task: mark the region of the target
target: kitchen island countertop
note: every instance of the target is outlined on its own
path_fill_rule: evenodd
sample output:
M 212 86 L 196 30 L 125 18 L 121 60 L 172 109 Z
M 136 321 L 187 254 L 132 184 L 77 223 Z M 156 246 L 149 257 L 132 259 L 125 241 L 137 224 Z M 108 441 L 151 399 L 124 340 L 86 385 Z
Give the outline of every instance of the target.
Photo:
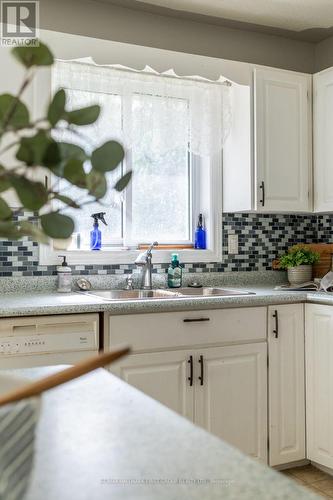
M 281 474 L 248 458 L 219 439 L 211 435 L 104 370 L 100 370 L 48 392 L 43 397 L 41 414 L 37 432 L 35 466 L 26 500 L 57 500 L 152 499 L 232 499 L 236 500 L 247 499 L 259 500 L 276 499 L 314 499 L 318 497 Z M 20 371 L 31 377 L 40 377 L 60 368 L 39 368 Z

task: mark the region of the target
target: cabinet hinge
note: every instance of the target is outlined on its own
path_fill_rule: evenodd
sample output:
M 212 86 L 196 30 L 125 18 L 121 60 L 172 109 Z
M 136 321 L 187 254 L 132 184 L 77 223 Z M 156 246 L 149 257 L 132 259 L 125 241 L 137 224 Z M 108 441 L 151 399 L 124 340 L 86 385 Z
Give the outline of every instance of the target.
M 269 367 L 269 356 L 267 356 L 267 367 Z
M 270 440 L 268 435 L 267 438 L 267 450 L 269 454 L 270 448 Z

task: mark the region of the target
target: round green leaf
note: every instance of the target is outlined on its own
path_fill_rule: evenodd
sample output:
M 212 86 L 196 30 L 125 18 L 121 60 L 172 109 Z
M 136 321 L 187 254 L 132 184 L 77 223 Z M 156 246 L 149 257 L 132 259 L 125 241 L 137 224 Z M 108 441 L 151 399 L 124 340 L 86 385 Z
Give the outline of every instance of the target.
M 66 180 L 75 185 L 82 188 L 86 188 L 86 174 L 84 170 L 82 162 L 73 158 L 68 160 L 68 161 L 64 167 L 64 171 L 63 175 Z
M 91 158 L 91 162 L 94 169 L 103 172 L 111 171 L 115 169 L 124 158 L 124 150 L 122 146 L 118 142 L 114 141 L 108 141 L 100 147 L 93 151 Z
M 30 46 L 29 47 L 23 46 L 16 47 L 12 49 L 12 53 L 16 59 L 20 62 L 27 68 L 34 66 L 49 66 L 53 64 L 54 60 L 53 56 L 51 52 L 47 46 L 41 42 L 39 42 L 39 45 L 34 47 Z
M 3 129 L 9 126 L 12 128 L 21 128 L 29 125 L 29 113 L 26 105 L 15 97 L 9 94 L 2 94 L 0 97 L 0 129 Z
M 63 142 L 59 142 L 58 144 L 60 151 L 61 157 L 64 161 L 70 158 L 74 158 L 83 162 L 87 160 L 87 156 L 85 152 L 82 148 L 75 144 L 67 143 Z
M 60 88 L 53 97 L 48 109 L 47 118 L 51 125 L 55 126 L 60 119 L 64 117 L 65 111 L 66 95 L 64 90 Z
M 1 197 L 0 199 L 0 219 L 3 220 L 10 219 L 12 215 L 12 212 L 7 203 Z
M 21 138 L 19 148 L 15 157 L 20 161 L 24 162 L 28 166 L 37 166 L 43 165 L 43 159 L 45 155 L 48 148 L 52 142 L 52 141 L 44 130 L 39 130 L 34 136 L 30 137 L 25 137 Z
M 44 232 L 50 237 L 56 239 L 64 239 L 69 238 L 72 234 L 74 230 L 74 222 L 69 216 L 61 214 L 57 212 L 50 212 L 52 213 L 45 214 L 41 216 L 41 225 Z
M 100 172 L 96 170 L 92 169 L 87 176 L 87 187 L 90 195 L 94 196 L 96 199 L 100 199 L 104 197 L 106 193 L 107 189 L 107 182 L 104 173 Z
M 128 172 L 118 180 L 114 187 L 114 189 L 120 192 L 124 190 L 130 181 L 132 176 L 132 171 L 130 171 Z
M 48 194 L 46 189 L 42 183 L 32 181 L 22 176 L 14 175 L 10 177 L 10 181 L 16 192 L 24 208 L 31 210 L 38 210 L 47 203 L 48 199 Z
M 94 123 L 98 119 L 100 112 L 100 105 L 93 105 L 91 106 L 71 111 L 66 113 L 66 119 L 68 123 L 80 126 L 88 125 Z

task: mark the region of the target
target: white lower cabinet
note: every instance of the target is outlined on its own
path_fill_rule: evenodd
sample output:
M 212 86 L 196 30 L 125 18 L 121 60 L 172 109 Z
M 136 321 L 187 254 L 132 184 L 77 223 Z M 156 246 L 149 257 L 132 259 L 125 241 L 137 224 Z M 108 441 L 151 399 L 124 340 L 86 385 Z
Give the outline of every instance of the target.
M 112 347 L 120 343 L 128 343 L 133 346 L 134 354 L 112 366 L 112 372 L 150 396 L 248 454 L 265 462 L 267 461 L 267 378 L 266 307 L 238 309 L 149 314 L 122 316 L 110 316 L 106 330 L 109 330 L 108 344 Z
M 306 304 L 306 386 L 307 408 L 307 454 L 309 459 L 319 464 L 333 469 L 333 306 Z
M 131 355 L 126 359 L 117 365 L 112 371 L 127 382 L 171 409 L 188 418 L 193 420 L 193 409 L 194 399 L 193 388 L 189 383 L 189 363 L 191 354 L 183 350 L 175 351 L 135 354 Z
M 200 380 L 198 378 L 195 393 L 195 422 L 214 434 L 251 456 L 266 462 L 267 458 L 267 347 L 265 342 L 258 343 L 202 349 L 196 358 Z M 201 377 L 201 363 L 203 363 L 203 372 Z
M 305 459 L 306 454 L 305 447 L 305 385 L 304 362 L 304 304 L 285 305 L 273 306 L 268 308 L 269 391 L 269 465 L 274 466 Z

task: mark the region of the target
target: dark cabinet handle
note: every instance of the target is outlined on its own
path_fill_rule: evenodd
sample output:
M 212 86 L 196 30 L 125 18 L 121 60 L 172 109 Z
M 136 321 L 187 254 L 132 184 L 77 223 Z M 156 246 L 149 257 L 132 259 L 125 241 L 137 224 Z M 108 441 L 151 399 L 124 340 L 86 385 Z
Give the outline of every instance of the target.
M 205 322 L 210 321 L 210 318 L 202 317 L 200 318 L 187 318 L 182 321 L 186 323 L 197 322 Z
M 188 360 L 188 362 L 190 366 L 190 374 L 188 378 L 189 384 L 191 386 L 193 386 L 193 356 L 191 355 Z
M 260 202 L 262 205 L 263 207 L 265 204 L 265 186 L 264 181 L 262 181 L 259 187 L 262 191 L 262 199 L 261 197 Z
M 200 376 L 198 378 L 200 382 L 200 385 L 203 386 L 204 382 L 204 370 L 203 355 L 200 355 L 199 359 L 200 369 Z
M 279 334 L 279 327 L 278 316 L 278 312 L 279 311 L 275 310 L 273 316 L 274 319 L 275 317 L 275 329 L 273 329 L 273 333 L 275 334 L 275 338 L 278 338 Z

